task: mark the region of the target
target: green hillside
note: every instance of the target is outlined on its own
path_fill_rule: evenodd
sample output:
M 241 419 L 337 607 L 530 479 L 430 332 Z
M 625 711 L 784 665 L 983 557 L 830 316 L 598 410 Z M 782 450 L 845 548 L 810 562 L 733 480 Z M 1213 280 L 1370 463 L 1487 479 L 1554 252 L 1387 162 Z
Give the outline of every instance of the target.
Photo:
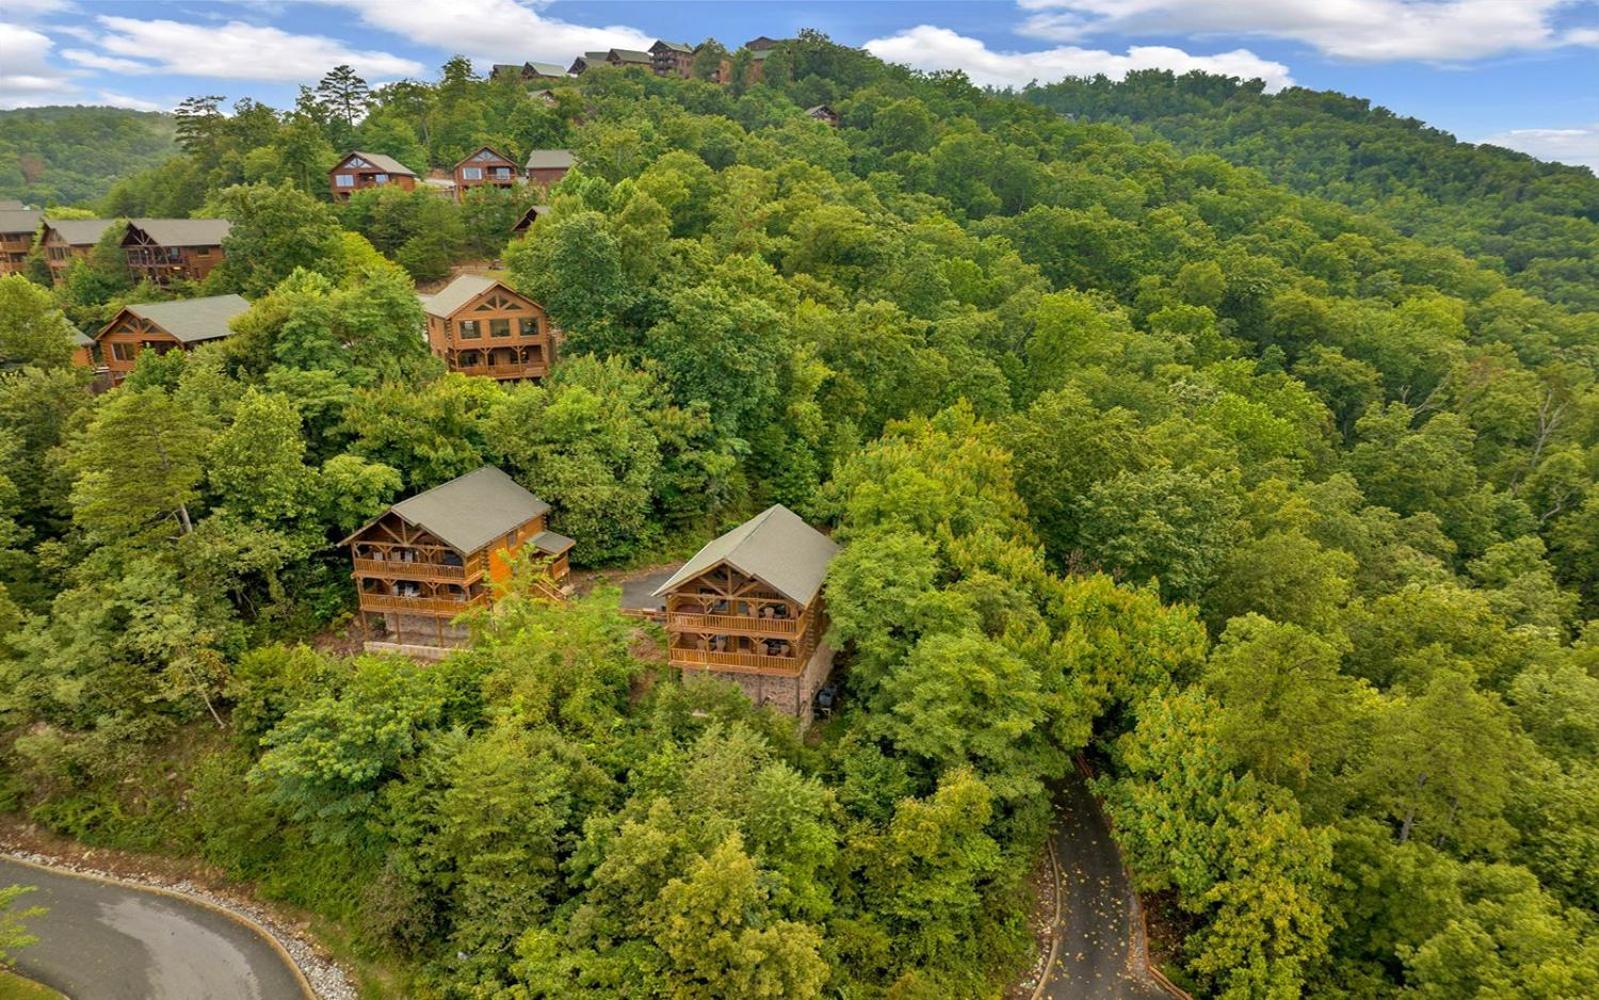
M 1213 152 L 1235 163 L 1255 167 L 1289 188 L 1354 206 L 1430 243 L 1453 246 L 1510 275 L 1517 286 L 1583 309 L 1599 309 L 1599 181 L 1588 169 L 1544 162 L 1508 149 L 1461 142 L 1448 133 L 1351 96 L 1296 88 L 1265 95 L 1257 84 L 1196 72 L 1177 76 L 1166 70 L 1133 72 L 1119 83 L 1103 77 L 1066 80 L 1024 91 L 1027 100 L 1087 121 L 1122 123 L 1171 141 L 1186 152 Z
M 177 151 L 171 114 L 89 106 L 59 106 L 0 111 L 0 198 L 16 198 L 30 204 L 74 205 L 101 198 L 116 179 L 159 164 Z

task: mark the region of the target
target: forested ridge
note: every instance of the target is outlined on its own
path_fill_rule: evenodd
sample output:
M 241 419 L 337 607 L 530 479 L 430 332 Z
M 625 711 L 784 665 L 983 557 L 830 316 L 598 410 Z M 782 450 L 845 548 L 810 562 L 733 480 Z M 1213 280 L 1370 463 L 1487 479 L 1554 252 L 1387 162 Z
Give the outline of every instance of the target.
M 1555 301 L 1590 310 L 1599 308 L 1599 178 L 1586 168 L 1546 162 L 1500 147 L 1462 143 L 1449 134 L 1356 97 L 1295 87 L 1266 95 L 1260 83 L 1195 71 L 1184 74 L 1137 70 L 1119 82 L 1103 77 L 1068 79 L 1024 90 L 1026 100 L 1088 120 L 1127 124 L 1141 134 L 1158 136 L 1189 152 L 1215 152 L 1231 162 L 1258 168 L 1280 185 L 1356 207 L 1430 243 L 1455 247 L 1511 276 L 1513 284 Z
M 101 198 L 116 179 L 159 164 L 176 153 L 172 115 L 106 107 L 62 106 L 0 110 L 0 198 L 14 198 L 33 205 L 76 205 Z
M 86 841 L 198 855 L 328 920 L 374 996 L 946 999 L 993 996 L 1030 958 L 1028 875 L 1051 820 L 1047 786 L 1080 750 L 1095 760 L 1118 842 L 1174 956 L 1168 972 L 1201 997 L 1575 997 L 1599 994 L 1599 314 L 1547 299 L 1458 250 L 1399 234 L 1378 215 L 1278 187 L 1256 172 L 973 87 L 961 75 L 915 75 L 807 32 L 767 57 L 763 84 L 725 86 L 602 67 L 560 87 L 553 105 L 452 59 L 437 81 L 366 89 L 336 78 L 286 110 L 190 101 L 179 118 L 180 159 L 116 185 L 111 212 L 227 216 L 226 262 L 197 291 L 243 293 L 254 302 L 227 339 L 191 352 L 144 353 L 127 383 L 94 397 L 69 359 L 68 316 L 87 326 L 135 295 L 106 243 L 54 293 L 17 276 L 0 280 L 0 753 L 0 807 Z M 798 510 L 841 543 L 826 591 L 844 676 L 842 712 L 806 738 L 732 689 L 687 683 L 640 659 L 613 591 L 552 605 L 524 581 L 476 621 L 472 644 L 435 666 L 306 644 L 347 619 L 354 598 L 339 538 L 393 501 L 493 461 L 549 503 L 580 564 L 619 567 L 694 545 L 773 501 Z M 547 383 L 508 385 L 446 373 L 424 344 L 413 278 L 489 256 L 568 333 Z M 485 142 L 518 160 L 531 148 L 571 147 L 579 158 L 527 235 L 504 242 L 525 194 L 474 194 L 465 205 L 390 189 L 328 204 L 325 171 L 346 147 L 443 167 Z M 801 112 L 822 102 L 842 116 L 835 130 Z

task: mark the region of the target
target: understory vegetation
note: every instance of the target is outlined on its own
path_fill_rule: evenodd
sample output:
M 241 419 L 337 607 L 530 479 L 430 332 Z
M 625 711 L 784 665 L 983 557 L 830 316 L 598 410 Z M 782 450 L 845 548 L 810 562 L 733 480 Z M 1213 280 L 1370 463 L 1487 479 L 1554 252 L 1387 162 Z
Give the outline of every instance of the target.
M 200 290 L 249 296 L 232 338 L 190 352 L 146 353 L 123 386 L 95 397 L 70 359 L 69 318 L 89 327 L 135 295 L 106 244 L 56 293 L 15 275 L 0 286 L 0 807 L 90 842 L 189 853 L 348 927 L 359 953 L 396 970 L 397 991 L 420 998 L 937 998 L 993 996 L 1030 956 L 1026 879 L 1051 822 L 1049 785 L 1086 752 L 1136 883 L 1166 919 L 1176 976 L 1200 997 L 1575 997 L 1599 992 L 1599 317 L 1586 300 L 1237 167 L 939 75 L 913 75 L 807 32 L 766 59 L 766 83 L 728 87 L 604 68 L 558 86 L 554 105 L 452 60 L 436 85 L 403 81 L 354 98 L 355 114 L 310 90 L 294 110 L 189 104 L 176 161 L 119 182 L 106 207 L 116 215 L 212 213 L 233 219 L 226 260 Z M 338 539 L 394 501 L 492 461 L 548 501 L 580 564 L 619 565 L 783 502 L 841 542 L 826 588 L 836 645 L 845 651 L 842 712 L 808 739 L 729 688 L 687 683 L 640 659 L 613 591 L 554 606 L 516 582 L 463 649 L 438 665 L 327 651 L 309 640 L 347 620 L 354 596 Z M 511 386 L 447 373 L 424 344 L 413 279 L 490 255 L 567 333 L 549 381 Z M 444 167 L 483 143 L 519 160 L 530 148 L 571 147 L 579 161 L 525 237 L 508 231 L 532 193 L 464 206 L 388 190 L 329 205 L 324 171 L 347 146 Z M 843 118 L 833 130 L 800 110 L 825 101 Z

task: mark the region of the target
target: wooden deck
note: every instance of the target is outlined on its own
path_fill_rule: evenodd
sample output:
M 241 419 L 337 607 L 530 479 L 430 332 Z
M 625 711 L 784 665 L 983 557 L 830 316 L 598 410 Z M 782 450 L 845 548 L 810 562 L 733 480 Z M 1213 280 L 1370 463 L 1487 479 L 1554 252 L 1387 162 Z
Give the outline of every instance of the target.
M 665 623 L 673 630 L 709 632 L 719 634 L 742 634 L 762 637 L 793 638 L 804 633 L 808 625 L 808 617 L 782 619 L 720 614 L 706 614 L 674 611 L 665 613 Z
M 353 562 L 355 574 L 383 577 L 387 579 L 430 580 L 454 582 L 463 582 L 483 575 L 482 564 L 468 565 L 452 565 L 438 562 L 355 558 Z
M 811 651 L 807 650 L 804 656 L 791 656 L 783 657 L 749 653 L 725 652 L 681 648 L 673 646 L 668 648 L 668 662 L 672 665 L 687 669 L 710 669 L 739 673 L 798 676 L 803 670 Z
M 486 593 L 470 599 L 454 600 L 448 599 L 367 594 L 362 592 L 359 596 L 359 606 L 362 611 L 431 615 L 445 615 L 453 617 L 470 609 L 487 603 L 489 598 Z

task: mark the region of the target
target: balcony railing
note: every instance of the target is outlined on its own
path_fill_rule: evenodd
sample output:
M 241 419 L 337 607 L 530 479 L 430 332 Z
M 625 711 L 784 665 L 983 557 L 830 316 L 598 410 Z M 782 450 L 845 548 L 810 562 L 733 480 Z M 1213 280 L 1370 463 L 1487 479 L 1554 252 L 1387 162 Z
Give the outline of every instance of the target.
M 362 593 L 358 596 L 360 609 L 367 611 L 389 611 L 403 613 L 445 615 L 454 616 L 476 606 L 486 603 L 488 595 L 484 594 L 470 598 L 450 599 L 419 597 L 407 597 Z
M 416 579 L 462 581 L 481 575 L 481 566 L 461 566 L 425 561 L 415 561 L 355 558 L 353 563 L 356 574 L 369 574 L 395 579 Z
M 783 657 L 752 653 L 722 652 L 684 648 L 673 646 L 668 649 L 670 664 L 681 667 L 714 669 L 748 673 L 800 675 L 809 656 L 791 656 Z
M 684 612 L 668 612 L 666 616 L 666 626 L 671 629 L 714 632 L 719 633 L 744 633 L 785 637 L 798 636 L 804 632 L 807 622 L 804 617 L 783 619 L 733 615 Z
M 451 369 L 458 373 L 472 375 L 481 375 L 499 378 L 542 378 L 548 376 L 549 366 L 545 361 L 504 364 L 454 364 Z

